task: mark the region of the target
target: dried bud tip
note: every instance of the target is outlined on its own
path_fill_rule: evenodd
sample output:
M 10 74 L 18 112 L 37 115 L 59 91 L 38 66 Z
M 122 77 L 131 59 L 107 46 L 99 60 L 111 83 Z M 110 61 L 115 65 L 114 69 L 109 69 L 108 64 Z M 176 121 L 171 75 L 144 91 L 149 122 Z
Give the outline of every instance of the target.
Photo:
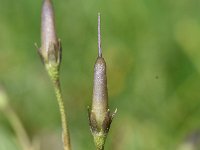
M 112 113 L 111 118 L 113 121 L 113 119 L 116 114 L 118 110 L 117 107 L 113 113 Z
M 100 17 L 100 13 L 98 13 L 98 57 L 102 57 L 102 53 L 101 44 L 101 30 Z

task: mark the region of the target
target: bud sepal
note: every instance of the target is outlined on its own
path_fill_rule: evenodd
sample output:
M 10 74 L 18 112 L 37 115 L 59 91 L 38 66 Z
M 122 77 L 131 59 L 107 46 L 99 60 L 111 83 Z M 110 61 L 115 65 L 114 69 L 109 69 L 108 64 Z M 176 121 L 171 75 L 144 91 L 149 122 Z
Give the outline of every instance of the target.
M 48 50 L 42 50 L 42 46 L 41 48 L 38 48 L 38 52 L 42 61 L 45 65 L 57 66 L 59 67 L 61 62 L 62 50 L 61 41 L 60 38 L 56 44 L 51 42 L 50 43 L 48 49 Z M 43 52 L 45 51 L 45 53 Z
M 94 139 L 94 142 L 98 150 L 103 150 L 104 148 L 105 143 L 110 127 L 110 126 L 115 115 L 117 111 L 117 109 L 113 112 L 115 113 L 110 113 L 110 110 L 108 109 L 103 117 L 104 117 L 104 118 L 100 120 L 104 120 L 101 122 L 100 123 L 96 117 L 95 113 L 88 107 L 88 113 L 90 129 Z

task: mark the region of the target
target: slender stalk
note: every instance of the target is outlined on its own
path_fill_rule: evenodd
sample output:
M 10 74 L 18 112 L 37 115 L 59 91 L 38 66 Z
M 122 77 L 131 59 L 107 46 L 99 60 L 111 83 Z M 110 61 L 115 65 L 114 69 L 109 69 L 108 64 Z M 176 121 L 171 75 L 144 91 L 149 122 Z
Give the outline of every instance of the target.
M 54 89 L 56 96 L 56 97 L 58 104 L 61 117 L 62 131 L 62 138 L 63 142 L 64 150 L 71 150 L 71 148 L 69 132 L 67 123 L 65 110 L 64 103 L 61 90 L 60 82 L 59 78 L 59 74 L 58 67 L 52 67 L 51 65 L 50 69 L 47 65 L 46 67 L 48 72 L 51 79 L 53 83 Z
M 65 111 L 64 104 L 61 92 L 60 83 L 59 79 L 57 83 L 56 81 L 54 84 L 54 88 L 56 95 L 57 100 L 59 107 L 61 118 L 63 134 L 62 137 L 63 135 L 62 139 L 63 137 L 64 150 L 70 150 L 71 148 L 69 134 L 69 132 L 67 124 L 66 115 Z
M 4 90 L 0 84 L 0 110 L 5 116 L 8 121 L 13 129 L 16 135 L 17 139 L 18 140 L 20 145 L 22 149 L 23 150 L 35 150 L 35 148 L 26 131 L 23 125 L 23 124 L 18 116 L 13 109 L 9 104 L 9 99 L 6 92 Z
M 8 107 L 3 111 L 5 115 L 12 127 L 14 131 L 15 132 L 21 146 L 23 150 L 33 150 L 33 148 L 31 142 L 23 125 L 21 121 L 17 115 L 16 114 L 11 107 Z
M 52 2 L 51 0 L 43 0 L 43 3 L 41 17 L 41 48 L 37 49 L 40 55 L 48 73 L 53 83 L 54 89 L 56 96 L 60 112 L 61 117 L 62 131 L 62 135 L 64 150 L 71 150 L 70 139 L 69 134 L 66 117 L 65 113 L 64 102 L 62 96 L 60 84 L 59 75 L 59 69 L 61 62 L 61 57 L 62 53 L 61 42 L 57 37 L 56 35 L 54 14 Z

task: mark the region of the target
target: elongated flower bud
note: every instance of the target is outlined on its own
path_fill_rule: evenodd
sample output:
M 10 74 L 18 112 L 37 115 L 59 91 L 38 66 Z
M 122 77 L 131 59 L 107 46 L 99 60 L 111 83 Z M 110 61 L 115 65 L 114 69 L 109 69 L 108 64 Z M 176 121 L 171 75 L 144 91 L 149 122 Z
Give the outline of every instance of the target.
M 56 33 L 55 26 L 54 13 L 52 4 L 51 0 L 44 0 L 43 3 L 41 17 L 41 47 L 39 50 L 40 56 L 41 54 L 42 59 L 45 64 L 58 65 L 60 64 L 61 51 L 60 42 L 57 38 Z
M 97 121 L 100 125 L 103 122 L 106 111 L 107 113 L 108 107 L 108 96 L 107 85 L 106 68 L 106 64 L 104 58 L 100 57 L 98 57 L 95 64 L 94 69 L 94 77 L 93 94 L 92 107 L 92 111 L 96 116 Z
M 62 96 L 60 82 L 59 73 L 59 69 L 61 61 L 61 45 L 60 40 L 57 39 L 55 28 L 55 24 L 53 8 L 51 0 L 43 0 L 42 12 L 41 17 L 41 47 L 38 51 L 43 61 L 49 76 L 53 84 L 57 100 L 59 107 L 61 119 L 62 127 L 62 135 L 64 150 L 71 150 L 70 139 L 67 122 L 65 112 L 64 102 Z
M 94 69 L 94 81 L 93 92 L 92 107 L 90 112 L 89 110 L 89 119 L 91 131 L 93 135 L 95 144 L 98 150 L 103 150 L 106 138 L 110 128 L 110 125 L 114 116 L 115 113 L 111 114 L 108 108 L 108 95 L 107 84 L 106 67 L 106 63 L 103 57 L 102 56 L 101 44 L 100 27 L 100 13 L 98 16 L 98 57 L 95 64 Z
M 42 17 L 41 15 L 42 20 L 41 25 L 42 41 L 42 49 L 43 49 L 47 50 L 49 47 L 49 43 L 51 42 L 55 44 L 57 43 L 57 39 L 55 31 L 55 25 L 53 9 L 52 5 L 50 0 L 45 0 L 43 5 L 42 12 Z

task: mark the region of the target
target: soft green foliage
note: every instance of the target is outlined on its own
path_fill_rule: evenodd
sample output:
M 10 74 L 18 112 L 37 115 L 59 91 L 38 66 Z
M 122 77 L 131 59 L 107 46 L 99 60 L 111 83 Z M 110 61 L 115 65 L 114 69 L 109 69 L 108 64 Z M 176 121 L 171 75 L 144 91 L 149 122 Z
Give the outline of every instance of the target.
M 0 149 L 3 150 L 20 150 L 20 148 L 18 144 L 17 145 L 16 140 L 15 138 L 12 134 L 7 131 L 6 130 L 5 128 L 1 127 L 0 128 L 0 133 L 1 131 L 0 140 Z
M 102 44 L 103 54 L 107 64 L 109 99 L 110 109 L 118 108 L 118 113 L 114 120 L 106 142 L 105 149 L 116 150 L 179 150 L 186 137 L 200 128 L 200 45 L 200 33 L 199 0 L 120 0 L 103 0 L 99 1 L 93 0 L 53 0 L 56 12 L 56 26 L 59 36 L 62 40 L 63 54 L 60 70 L 64 101 L 66 105 L 72 144 L 74 150 L 91 150 L 95 148 L 89 129 L 87 114 L 87 106 L 91 104 L 93 79 L 93 69 L 95 60 L 97 56 L 97 12 L 101 11 Z M 8 94 L 9 103 L 19 116 L 31 137 L 42 136 L 48 144 L 42 142 L 44 149 L 53 150 L 57 149 L 53 145 L 61 145 L 60 129 L 60 118 L 52 85 L 38 57 L 37 51 L 34 47 L 34 42 L 40 43 L 40 18 L 41 0 L 0 0 L 0 80 Z M 15 135 L 4 115 L 0 113 L 0 137 L 0 150 L 18 150 Z M 54 136 L 60 143 L 51 142 Z

